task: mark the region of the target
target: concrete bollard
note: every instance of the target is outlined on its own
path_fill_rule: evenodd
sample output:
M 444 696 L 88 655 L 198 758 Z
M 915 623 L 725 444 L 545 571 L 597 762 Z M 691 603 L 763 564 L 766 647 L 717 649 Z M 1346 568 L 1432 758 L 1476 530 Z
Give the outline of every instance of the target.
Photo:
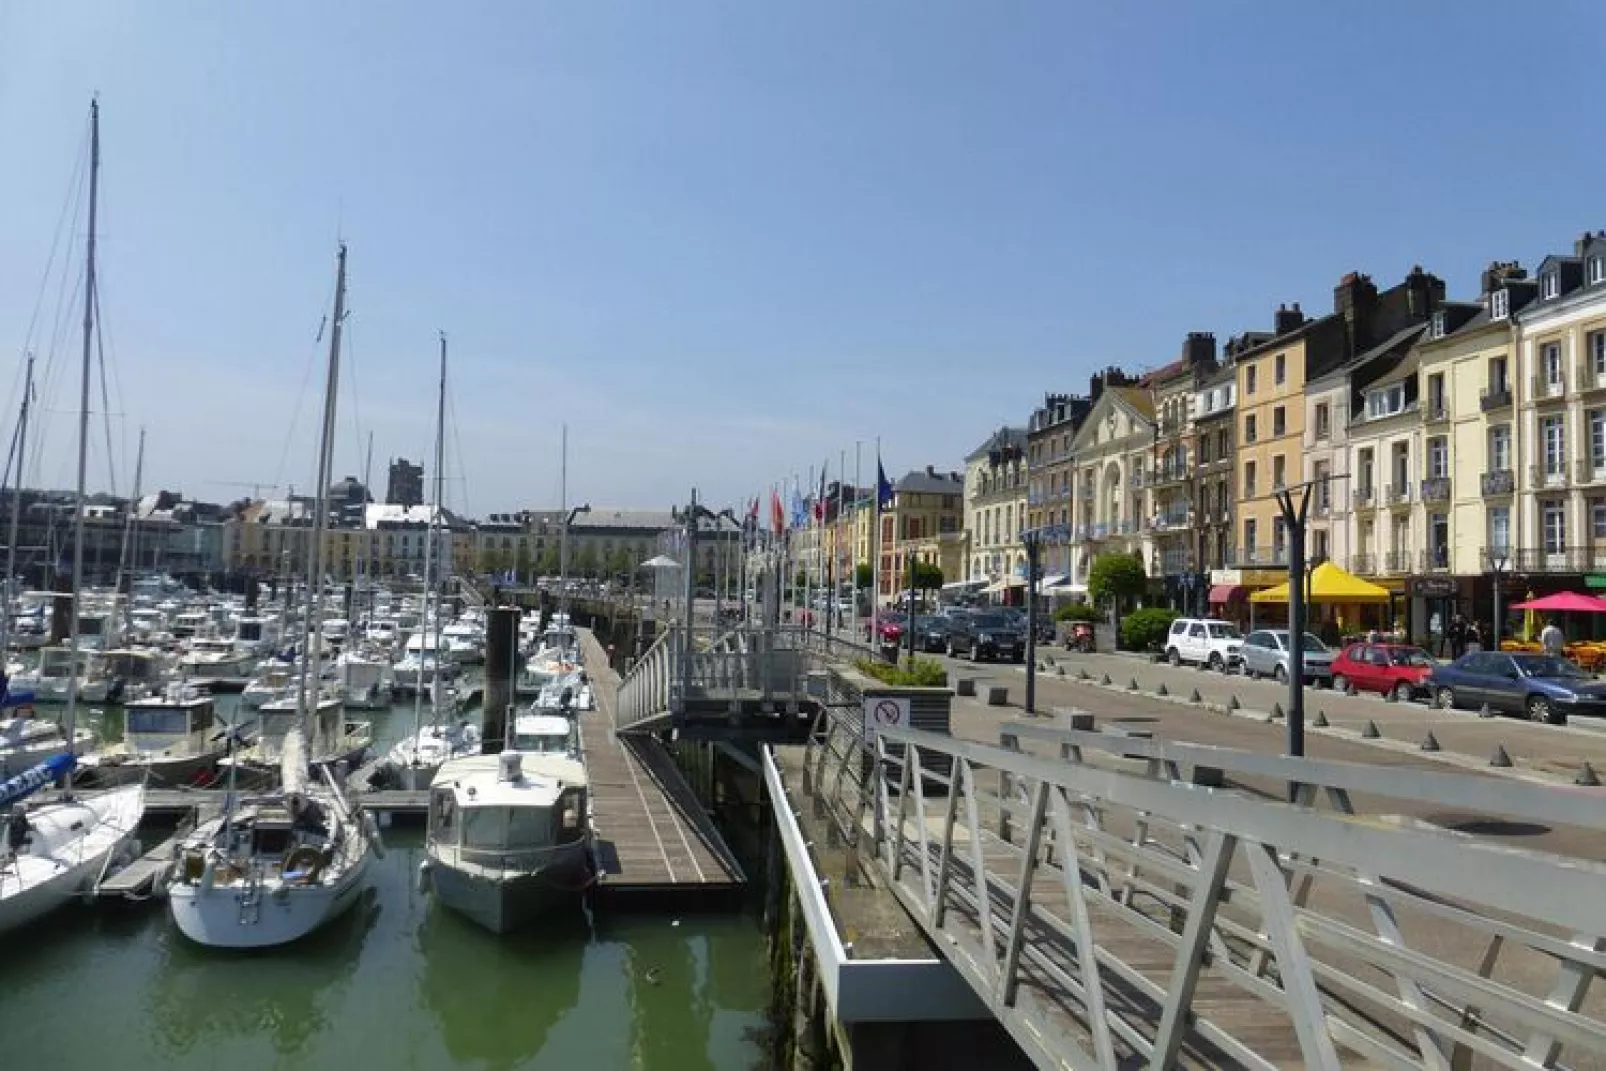
M 976 696 L 976 679 L 972 677 L 962 677 L 956 678 L 956 694 L 959 696 Z
M 990 706 L 1005 706 L 1008 702 L 1008 687 L 1004 685 L 990 684 L 986 688 L 986 704 Z
M 1195 705 L 1200 705 L 1203 701 L 1202 695 L 1196 687 L 1192 691 L 1189 697 L 1189 702 Z
M 1435 736 L 1430 730 L 1419 744 L 1419 749 L 1425 752 L 1437 752 L 1441 750 L 1441 747 Z
M 1499 768 L 1510 768 L 1513 764 L 1511 758 L 1502 745 L 1497 745 L 1495 751 L 1491 756 L 1488 763 L 1489 766 Z
M 1230 711 L 1236 711 L 1241 709 L 1241 704 L 1235 694 L 1229 697 L 1227 708 Z
M 1329 726 L 1329 722 L 1323 710 L 1319 708 L 1312 723 L 1313 727 L 1321 728 L 1325 728 Z
M 1368 719 L 1361 733 L 1362 737 L 1368 739 L 1376 739 L 1382 737 L 1380 731 L 1373 720 Z
M 1599 787 L 1601 782 L 1591 763 L 1585 759 L 1573 783 L 1576 785 L 1586 787 Z
M 1159 697 L 1165 697 L 1169 696 L 1169 692 L 1165 683 L 1161 682 L 1157 687 L 1154 694 Z

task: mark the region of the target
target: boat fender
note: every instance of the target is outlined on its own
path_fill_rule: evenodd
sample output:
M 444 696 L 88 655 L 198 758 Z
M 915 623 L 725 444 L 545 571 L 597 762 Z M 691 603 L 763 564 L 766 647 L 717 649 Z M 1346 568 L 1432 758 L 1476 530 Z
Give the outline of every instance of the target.
M 316 848 L 305 844 L 292 850 L 285 859 L 281 872 L 285 880 L 293 880 L 301 884 L 313 885 L 317 883 L 325 861 L 322 853 Z
M 426 859 L 419 863 L 417 871 L 417 887 L 419 892 L 428 892 L 429 880 L 432 870 L 432 865 L 430 861 Z
M 381 859 L 385 858 L 385 850 L 382 837 L 372 811 L 364 811 L 361 818 L 363 831 L 373 848 L 377 857 Z

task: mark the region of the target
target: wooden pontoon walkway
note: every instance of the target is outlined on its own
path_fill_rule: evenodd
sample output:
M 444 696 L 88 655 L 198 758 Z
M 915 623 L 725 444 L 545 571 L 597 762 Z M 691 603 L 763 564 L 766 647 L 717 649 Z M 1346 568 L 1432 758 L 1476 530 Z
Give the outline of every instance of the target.
M 598 890 L 603 901 L 640 900 L 641 905 L 690 906 L 727 903 L 742 894 L 746 877 L 661 741 L 650 734 L 617 734 L 613 724 L 619 678 L 590 630 L 579 630 L 585 666 L 596 698 L 596 709 L 580 715 L 582 748 L 590 779 L 594 830 L 602 872 Z

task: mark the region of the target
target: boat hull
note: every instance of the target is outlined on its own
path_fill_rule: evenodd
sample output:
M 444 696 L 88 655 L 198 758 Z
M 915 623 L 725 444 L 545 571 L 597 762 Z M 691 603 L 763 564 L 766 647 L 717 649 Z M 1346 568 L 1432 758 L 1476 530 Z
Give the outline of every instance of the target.
M 365 851 L 351 868 L 330 885 L 308 886 L 282 885 L 269 881 L 252 891 L 238 885 L 208 887 L 174 882 L 168 889 L 170 913 L 179 932 L 194 943 L 215 948 L 264 948 L 288 944 L 306 937 L 353 906 L 361 896 L 371 854 Z
M 0 935 L 29 924 L 86 893 L 108 868 L 108 857 L 137 855 L 137 840 L 134 833 L 143 810 L 143 788 L 128 787 L 94 801 L 79 801 L 63 805 L 83 812 L 70 816 L 90 831 L 79 838 L 61 843 L 44 856 L 29 854 L 20 859 L 7 859 L 0 866 Z M 36 821 L 51 810 L 47 806 L 29 820 Z
M 227 751 L 223 748 L 203 753 L 178 756 L 131 756 L 118 760 L 85 765 L 79 768 L 98 786 L 105 787 L 137 783 L 149 776 L 148 787 L 191 787 L 215 775 L 220 760 Z
M 428 875 L 429 887 L 441 904 L 461 914 L 493 933 L 502 934 L 518 930 L 555 911 L 575 908 L 593 881 L 593 871 L 589 843 L 580 841 L 556 849 L 541 870 L 492 874 L 479 868 L 463 868 L 444 862 L 431 851 Z

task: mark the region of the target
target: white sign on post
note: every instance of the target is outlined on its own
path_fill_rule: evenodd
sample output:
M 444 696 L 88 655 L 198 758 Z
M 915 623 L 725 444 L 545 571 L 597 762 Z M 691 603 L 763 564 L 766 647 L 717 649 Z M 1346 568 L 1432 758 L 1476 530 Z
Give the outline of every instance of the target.
M 901 728 L 910 725 L 911 703 L 910 698 L 872 697 L 864 699 L 864 737 L 867 742 L 873 742 L 881 728 Z

